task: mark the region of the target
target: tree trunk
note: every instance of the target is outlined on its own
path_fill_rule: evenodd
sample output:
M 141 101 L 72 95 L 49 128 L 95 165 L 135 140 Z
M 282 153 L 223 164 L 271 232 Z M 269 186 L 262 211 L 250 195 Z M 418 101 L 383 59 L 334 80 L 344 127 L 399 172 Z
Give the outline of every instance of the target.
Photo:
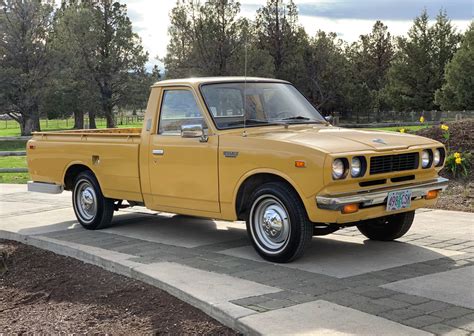
M 89 129 L 95 129 L 97 128 L 95 118 L 95 112 L 91 111 L 89 111 Z
M 105 115 L 107 124 L 107 128 L 114 128 L 116 127 L 113 115 L 112 110 L 107 110 L 109 111 L 105 111 Z
M 25 113 L 22 117 L 20 124 L 21 135 L 24 136 L 29 136 L 31 135 L 33 131 L 40 131 L 40 120 L 38 115 L 30 116 L 32 115 L 25 115 Z
M 84 113 L 81 109 L 81 111 L 74 111 L 74 129 L 83 129 L 84 127 Z
M 105 116 L 107 124 L 107 128 L 114 128 L 116 127 L 113 114 L 112 92 L 111 88 L 106 84 L 101 88 L 101 90 L 102 110 Z

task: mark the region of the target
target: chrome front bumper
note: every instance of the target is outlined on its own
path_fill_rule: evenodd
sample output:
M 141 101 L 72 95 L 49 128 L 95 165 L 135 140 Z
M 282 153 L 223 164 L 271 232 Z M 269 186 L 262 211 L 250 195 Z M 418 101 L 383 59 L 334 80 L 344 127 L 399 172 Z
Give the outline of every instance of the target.
M 353 193 L 348 193 L 333 195 L 325 195 L 317 196 L 316 199 L 317 206 L 321 209 L 334 210 L 342 210 L 343 207 L 348 204 L 358 203 L 362 207 L 384 204 L 386 201 L 388 194 L 393 191 L 411 190 L 413 199 L 425 196 L 430 190 L 444 190 L 447 188 L 449 180 L 445 178 L 439 177 L 436 179 L 419 183 L 415 183 L 394 187 L 393 186 L 389 187 L 381 188 Z

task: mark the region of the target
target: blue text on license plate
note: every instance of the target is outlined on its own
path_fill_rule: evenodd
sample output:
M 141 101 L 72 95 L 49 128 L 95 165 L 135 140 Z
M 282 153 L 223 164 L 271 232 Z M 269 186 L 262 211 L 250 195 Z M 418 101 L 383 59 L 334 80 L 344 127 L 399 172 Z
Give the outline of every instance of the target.
M 394 211 L 406 208 L 409 208 L 411 204 L 411 199 L 412 191 L 410 190 L 405 190 L 401 191 L 394 191 L 389 193 L 387 199 L 387 203 L 386 210 L 389 211 Z

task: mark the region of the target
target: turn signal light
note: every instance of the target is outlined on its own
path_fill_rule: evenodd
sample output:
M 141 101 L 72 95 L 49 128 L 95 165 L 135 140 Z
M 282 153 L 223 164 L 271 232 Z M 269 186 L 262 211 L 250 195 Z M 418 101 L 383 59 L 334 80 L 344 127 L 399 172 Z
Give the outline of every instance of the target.
M 353 204 L 348 204 L 343 207 L 342 212 L 344 214 L 348 214 L 357 212 L 359 209 L 359 204 L 355 203 Z
M 430 191 L 429 190 L 424 198 L 428 200 L 437 198 L 439 193 L 439 190 L 431 190 Z
M 300 160 L 296 160 L 295 163 L 295 167 L 299 168 L 303 168 L 307 166 L 306 165 L 305 161 Z

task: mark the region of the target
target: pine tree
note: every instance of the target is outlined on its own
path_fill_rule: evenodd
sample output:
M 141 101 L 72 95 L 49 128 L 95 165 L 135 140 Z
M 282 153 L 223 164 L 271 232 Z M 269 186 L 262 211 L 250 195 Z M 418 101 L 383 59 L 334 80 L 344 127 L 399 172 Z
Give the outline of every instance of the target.
M 440 12 L 433 27 L 429 27 L 429 19 L 425 9 L 420 16 L 415 19 L 407 38 L 398 37 L 398 52 L 389 73 L 389 83 L 387 92 L 395 108 L 401 110 L 432 110 L 438 107 L 434 101 L 434 92 L 442 86 L 442 70 L 455 53 L 459 39 L 445 13 Z
M 322 112 L 331 112 L 337 110 L 341 110 L 344 106 L 344 86 L 347 80 L 345 71 L 347 67 L 347 62 L 344 56 L 343 49 L 343 43 L 334 32 L 328 34 L 323 31 L 318 31 L 315 37 L 310 39 L 309 46 L 306 50 L 305 57 L 305 73 L 307 77 L 306 84 L 304 87 L 304 92 L 311 102 Z
M 53 20 L 53 1 L 44 1 L 2 0 L 0 4 L 1 8 L 0 15 L 0 108 L 19 123 L 22 135 L 31 135 L 31 131 L 40 131 L 40 114 L 39 105 L 50 71 L 50 51 L 49 46 Z
M 291 0 L 287 3 L 283 0 L 267 0 L 266 5 L 257 11 L 256 24 L 256 29 L 259 48 L 267 51 L 273 59 L 276 78 L 286 79 L 297 85 L 303 85 L 304 77 L 304 61 L 303 59 L 304 51 L 308 44 L 308 39 L 304 30 L 298 23 L 298 14 L 296 4 Z
M 442 110 L 459 109 L 474 110 L 474 23 L 471 23 L 463 39 L 461 46 L 447 65 L 445 69 L 445 82 L 441 89 L 436 92 L 436 102 L 440 105 Z
M 126 6 L 111 0 L 95 0 L 79 1 L 71 0 L 66 10 L 65 23 L 68 27 L 69 37 L 74 46 L 78 50 L 87 70 L 95 81 L 100 97 L 101 108 L 107 122 L 107 127 L 115 127 L 114 110 L 121 98 L 130 86 L 129 77 L 130 72 L 143 72 L 145 63 L 149 56 L 143 49 L 140 38 L 132 30 L 131 22 L 127 14 Z
M 350 94 L 365 95 L 367 98 L 362 99 L 349 98 L 354 101 L 358 100 L 357 109 L 369 111 L 376 110 L 376 120 L 381 120 L 380 111 L 388 108 L 384 99 L 383 90 L 387 81 L 387 74 L 394 56 L 394 47 L 392 42 L 392 38 L 387 27 L 380 21 L 376 21 L 370 34 L 365 35 L 361 35 L 359 41 L 352 44 L 351 50 L 348 54 L 349 60 L 352 68 L 351 70 L 354 87 L 349 90 Z
M 201 75 L 211 76 L 224 75 L 229 75 L 233 66 L 232 62 L 237 57 L 237 53 L 242 49 L 244 42 L 242 33 L 245 23 L 245 19 L 239 18 L 240 4 L 234 0 L 209 0 L 203 3 L 191 1 L 179 1 L 170 14 L 171 24 L 169 29 L 170 39 L 167 55 L 164 60 L 168 77 L 183 77 Z

